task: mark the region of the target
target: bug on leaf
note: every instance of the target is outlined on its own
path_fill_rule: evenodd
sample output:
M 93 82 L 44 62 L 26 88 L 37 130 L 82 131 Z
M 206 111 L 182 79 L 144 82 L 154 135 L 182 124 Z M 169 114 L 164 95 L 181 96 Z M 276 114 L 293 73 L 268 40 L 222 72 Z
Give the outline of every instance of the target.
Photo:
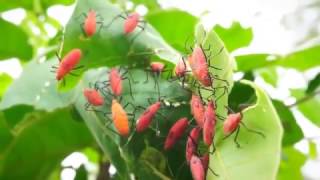
M 203 132 L 203 140 L 206 145 L 209 146 L 213 143 L 213 138 L 215 133 L 216 117 L 215 109 L 215 105 L 211 100 L 208 104 L 204 113 L 204 117 Z
M 146 74 L 146 81 L 145 79 L 144 83 L 148 83 L 149 79 L 149 73 L 147 72 L 150 72 L 153 78 L 155 83 L 154 85 L 157 90 L 158 94 L 158 97 L 160 97 L 160 91 L 159 80 L 161 76 L 161 73 L 168 71 L 164 68 L 166 67 L 164 63 L 160 62 L 151 62 L 150 65 L 150 67 L 146 69 L 147 73 Z
M 193 155 L 191 158 L 190 163 L 190 168 L 192 175 L 193 179 L 196 180 L 204 180 L 205 178 L 205 173 L 202 161 L 201 160 L 197 155 Z
M 184 87 L 187 73 L 190 72 L 188 69 L 187 63 L 186 62 L 183 56 L 177 63 L 175 66 L 174 71 L 174 77 L 172 77 L 172 72 L 170 72 L 168 80 L 171 82 L 178 80 L 181 82 L 182 86 L 183 87 Z
M 196 154 L 197 152 L 198 142 L 201 131 L 201 129 L 200 127 L 196 127 L 192 129 L 189 134 L 186 144 L 186 157 L 187 163 L 189 163 L 191 159 L 192 155 Z
M 142 132 L 143 131 L 149 127 L 152 121 L 161 107 L 161 102 L 157 102 L 149 106 L 140 116 L 137 121 L 136 127 L 136 131 L 138 132 Z
M 191 113 L 196 121 L 199 127 L 203 127 L 204 118 L 205 106 L 204 108 L 203 102 L 200 97 L 194 94 L 193 93 L 191 99 L 190 103 L 191 109 Z
M 132 92 L 131 86 L 131 82 L 130 78 L 125 75 L 130 74 L 128 70 L 125 70 L 122 74 L 121 71 L 121 67 L 120 69 L 114 68 L 112 68 L 109 73 L 109 80 L 103 81 L 98 83 L 103 85 L 100 89 L 104 94 L 107 93 L 109 93 L 109 88 L 111 89 L 112 93 L 113 96 L 117 97 L 122 95 L 123 91 L 123 81 L 126 80 L 128 81 L 129 85 L 129 92 L 131 96 L 132 99 L 134 99 Z
M 58 66 L 53 66 L 53 68 L 57 70 L 54 71 L 56 74 L 56 80 L 60 81 L 61 80 L 67 75 L 69 74 L 73 76 L 78 76 L 71 71 L 73 71 L 84 67 L 82 66 L 75 67 L 79 64 L 79 63 L 82 57 L 82 51 L 79 49 L 73 49 L 67 53 L 63 58 L 60 58 L 59 55 L 57 55 L 60 62 Z
M 90 85 L 89 83 L 90 88 L 86 88 L 83 90 L 83 94 L 87 101 L 87 103 L 85 105 L 85 110 L 89 111 L 100 112 L 102 112 L 95 109 L 94 108 L 94 107 L 98 107 L 103 105 L 105 102 L 104 97 L 101 95 L 100 94 L 98 90 L 97 84 L 96 83 L 94 88 L 92 88 L 91 82 Z
M 86 13 L 82 13 L 80 17 L 83 17 L 84 19 L 82 23 L 81 22 L 80 27 L 86 37 L 92 37 L 97 31 L 97 25 L 100 25 L 99 30 L 103 27 L 103 23 L 104 19 L 103 20 L 102 16 L 92 9 L 91 9 Z
M 107 28 L 111 26 L 115 20 L 119 19 L 120 18 L 124 19 L 124 21 L 123 30 L 124 34 L 128 35 L 134 32 L 136 30 L 134 29 L 140 28 L 140 31 L 131 39 L 131 43 L 145 30 L 146 26 L 146 21 L 142 20 L 141 15 L 136 12 L 131 13 L 125 12 L 123 13 L 118 15 L 114 17 L 111 21 L 106 27 Z
M 118 133 L 122 136 L 127 137 L 130 133 L 129 120 L 128 116 L 126 112 L 122 106 L 117 100 L 114 99 L 112 100 L 111 109 L 113 123 Z
M 246 126 L 242 121 L 243 116 L 242 112 L 237 112 L 239 113 L 233 113 L 229 114 L 226 120 L 224 121 L 223 126 L 223 131 L 225 135 L 224 139 L 228 138 L 231 135 L 235 132 L 236 133 L 234 137 L 234 141 L 239 149 L 240 145 L 237 139 L 239 134 L 240 129 L 240 125 L 241 125 L 247 129 L 248 131 L 249 132 L 257 134 L 264 138 L 265 138 L 265 135 L 261 132 L 254 130 L 251 129 Z
M 166 150 L 167 150 L 171 149 L 174 145 L 179 139 L 183 134 L 187 127 L 189 123 L 187 118 L 181 118 L 173 124 L 173 125 L 170 129 L 165 141 L 164 148 Z

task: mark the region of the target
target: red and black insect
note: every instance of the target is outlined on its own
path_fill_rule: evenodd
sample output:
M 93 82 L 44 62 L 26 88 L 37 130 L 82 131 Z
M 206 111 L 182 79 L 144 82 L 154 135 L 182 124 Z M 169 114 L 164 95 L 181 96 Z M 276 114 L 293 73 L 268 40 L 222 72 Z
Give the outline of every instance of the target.
M 128 116 L 126 112 L 119 102 L 113 98 L 111 108 L 112 118 L 114 125 L 118 133 L 122 136 L 127 137 L 130 133 L 129 121 Z
M 215 109 L 215 105 L 211 100 L 208 104 L 204 113 L 204 117 L 203 132 L 203 140 L 206 145 L 209 146 L 213 143 L 213 138 L 215 133 L 216 117 Z
M 141 15 L 136 12 L 131 13 L 125 12 L 123 13 L 118 15 L 112 19 L 112 21 L 105 27 L 107 28 L 113 24 L 113 22 L 119 18 L 121 18 L 125 20 L 124 23 L 123 30 L 126 35 L 130 34 L 134 32 L 136 28 L 140 28 L 141 30 L 132 38 L 131 42 L 133 42 L 145 29 L 146 25 L 146 21 L 142 20 Z
M 193 179 L 196 180 L 204 180 L 205 178 L 205 172 L 203 164 L 201 160 L 197 155 L 193 155 L 191 158 L 190 163 L 190 168 L 192 175 Z
M 103 28 L 103 22 L 104 20 L 100 14 L 99 14 L 95 11 L 91 9 L 87 12 L 89 13 L 84 13 L 80 14 L 84 17 L 84 21 L 80 24 L 81 31 L 82 30 L 86 37 L 90 37 L 94 35 L 96 33 L 97 29 L 97 25 L 100 25 L 99 30 L 99 32 L 102 26 Z
M 84 67 L 85 66 L 80 66 L 76 67 L 79 63 L 82 57 L 82 51 L 79 49 L 73 49 L 67 53 L 62 59 L 57 55 L 60 63 L 59 64 L 58 66 L 53 66 L 53 68 L 57 70 L 53 71 L 51 71 L 56 73 L 56 78 L 58 81 L 62 80 L 65 76 L 69 74 L 73 76 L 78 76 L 78 75 L 73 73 L 72 71 L 79 69 Z
M 145 79 L 144 83 L 148 83 L 149 79 L 149 73 L 147 72 L 151 72 L 151 74 L 155 82 L 155 88 L 156 88 L 158 93 L 158 97 L 160 97 L 160 91 L 159 80 L 161 76 L 161 73 L 163 73 L 167 71 L 165 68 L 166 67 L 164 63 L 160 62 L 151 62 L 150 65 L 150 67 L 146 69 L 147 73 L 146 74 L 146 81 Z
M 99 107 L 103 105 L 104 105 L 105 101 L 103 96 L 99 94 L 98 88 L 96 85 L 95 88 L 87 88 L 83 90 L 83 94 L 87 101 L 87 103 L 85 105 L 85 110 L 89 111 L 102 112 L 93 108 L 95 107 Z M 91 87 L 91 84 L 90 85 Z
M 240 129 L 240 125 L 241 125 L 247 129 L 248 131 L 259 135 L 265 138 L 265 135 L 261 132 L 253 130 L 249 128 L 241 121 L 243 117 L 242 111 L 237 113 L 233 113 L 229 114 L 227 118 L 224 122 L 223 127 L 223 131 L 226 136 L 223 138 L 225 139 L 227 138 L 235 132 L 236 133 L 234 137 L 234 141 L 239 149 L 240 145 L 238 141 L 237 140 L 239 133 Z
M 172 148 L 174 145 L 179 139 L 183 134 L 187 127 L 188 127 L 189 123 L 187 118 L 181 118 L 173 124 L 173 125 L 170 129 L 165 141 L 164 148 L 164 150 L 168 150 Z
M 210 64 L 210 60 L 211 54 L 210 55 L 206 55 L 205 51 L 210 51 L 210 45 L 208 49 L 203 49 L 201 45 L 195 45 L 194 49 L 192 49 L 192 54 L 188 57 L 188 61 L 191 69 L 194 76 L 197 81 L 193 81 L 193 86 L 212 92 L 211 96 L 215 96 L 216 94 L 216 90 L 220 89 L 224 90 L 222 94 L 218 97 L 216 97 L 216 101 L 218 101 L 224 94 L 228 92 L 228 88 L 229 84 L 228 81 L 220 78 L 216 75 L 210 73 L 209 68 L 213 68 L 215 69 L 222 70 L 220 69 L 215 67 Z M 213 80 L 218 80 L 223 82 L 227 85 L 216 87 L 218 86 L 214 86 Z M 218 54 L 220 54 L 224 48 L 221 48 Z M 200 83 L 197 87 L 196 85 L 198 80 Z M 212 88 L 207 88 L 210 87 Z
M 192 155 L 196 154 L 197 153 L 198 143 L 199 137 L 201 132 L 201 128 L 200 127 L 196 127 L 192 129 L 189 134 L 186 144 L 186 157 L 187 163 L 189 163 L 191 159 Z
M 191 71 L 188 70 L 188 67 L 185 60 L 184 61 L 184 57 L 182 57 L 178 62 L 175 67 L 174 70 L 174 77 L 172 77 L 172 73 L 171 71 L 169 78 L 167 79 L 171 82 L 178 80 L 181 81 L 182 85 L 183 88 L 184 86 L 184 85 L 186 78 L 187 73 Z
M 198 126 L 202 128 L 203 126 L 204 118 L 205 106 L 204 108 L 203 102 L 200 97 L 194 94 L 192 94 L 192 97 L 190 103 L 191 109 L 191 113 L 196 121 L 197 122 Z
M 109 80 L 104 81 L 102 82 L 98 82 L 98 83 L 103 85 L 103 87 L 100 87 L 100 89 L 105 95 L 105 93 L 109 93 L 109 87 L 112 92 L 112 95 L 116 97 L 118 97 L 122 95 L 123 89 L 123 83 L 122 85 L 123 80 L 127 80 L 129 84 L 129 92 L 133 100 L 134 98 L 132 92 L 131 86 L 131 82 L 130 78 L 125 75 L 129 74 L 130 75 L 129 71 L 127 70 L 121 73 L 121 69 L 113 68 L 112 68 L 109 73 Z
M 141 132 L 147 129 L 150 125 L 152 121 L 158 112 L 161 107 L 161 102 L 159 101 L 152 104 L 151 104 L 140 116 L 137 121 L 136 127 L 136 131 L 139 132 Z

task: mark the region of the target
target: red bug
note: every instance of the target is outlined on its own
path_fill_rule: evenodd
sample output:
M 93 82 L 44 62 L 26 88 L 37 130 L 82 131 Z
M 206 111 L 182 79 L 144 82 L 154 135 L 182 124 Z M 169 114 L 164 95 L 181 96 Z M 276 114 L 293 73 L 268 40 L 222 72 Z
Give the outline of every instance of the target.
M 198 125 L 198 126 L 203 127 L 204 115 L 205 110 L 204 106 L 200 97 L 194 94 L 193 94 L 190 102 L 191 108 L 191 113 L 194 117 Z
M 166 150 L 167 150 L 171 149 L 176 142 L 183 134 L 189 123 L 187 118 L 182 118 L 180 119 L 174 123 L 174 124 L 170 129 L 165 141 L 164 148 Z
M 113 99 L 112 102 L 111 108 L 112 118 L 114 125 L 118 132 L 121 136 L 128 136 L 130 132 L 129 123 L 129 122 L 127 114 L 119 102 L 116 101 L 118 100 Z
M 128 80 L 129 86 L 129 91 L 132 98 L 133 98 L 133 96 L 131 86 L 131 82 L 129 78 L 125 76 L 127 75 L 125 74 L 129 74 L 128 73 L 127 69 L 125 72 L 121 73 L 121 69 L 113 68 L 112 68 L 109 73 L 109 80 L 101 82 L 99 82 L 97 83 L 103 84 L 104 87 L 100 90 L 102 90 L 102 92 L 106 92 L 108 87 L 110 87 L 111 91 L 112 91 L 112 95 L 117 96 L 121 96 L 123 91 L 123 83 L 122 85 L 123 80 Z
M 151 71 L 156 73 L 160 73 L 164 71 L 165 65 L 163 63 L 159 62 L 151 62 L 150 67 L 151 67 Z
M 136 28 L 138 27 L 142 30 L 134 36 L 131 41 L 132 43 L 136 37 L 138 37 L 139 34 L 144 31 L 146 24 L 147 23 L 143 20 L 141 20 L 141 16 L 136 12 L 131 13 L 125 12 L 125 14 L 120 14 L 113 18 L 112 21 L 105 27 L 107 28 L 112 25 L 112 24 L 116 19 L 121 18 L 125 20 L 123 28 L 125 34 L 127 35 L 133 33 Z M 140 24 L 141 23 L 143 24 Z
M 68 74 L 75 75 L 70 72 L 76 69 L 82 68 L 83 66 L 76 67 L 79 62 L 80 62 L 82 55 L 82 51 L 79 49 L 72 49 L 70 52 L 65 55 L 62 59 L 59 57 L 58 57 L 60 62 L 58 67 L 53 66 L 53 68 L 56 68 L 56 78 L 59 82 L 61 80 Z
M 178 80 L 181 81 L 183 88 L 184 86 L 184 84 L 186 77 L 185 77 L 187 72 L 190 72 L 187 69 L 187 65 L 183 57 L 178 61 L 178 62 L 175 67 L 174 70 L 175 77 L 172 77 L 172 73 L 171 71 L 168 79 L 171 82 Z
M 190 66 L 195 77 L 203 86 L 207 87 L 212 85 L 212 82 L 208 67 L 207 60 L 206 62 L 206 57 L 201 47 L 199 46 L 195 46 L 195 47 L 193 50 L 192 55 L 188 58 Z
M 168 71 L 166 70 L 165 69 L 165 64 L 161 62 L 151 62 L 150 67 L 150 69 L 147 69 L 145 70 L 151 72 L 154 80 L 155 82 L 155 88 L 156 88 L 158 93 L 158 97 L 160 97 L 160 89 L 158 79 L 160 78 L 161 74 L 162 73 Z M 146 80 L 143 82 L 146 83 L 149 81 L 149 73 L 147 71 L 146 75 Z
M 178 77 L 184 77 L 187 71 L 187 66 L 185 61 L 183 58 L 179 60 L 175 67 L 175 75 Z
M 134 12 L 130 14 L 129 14 L 126 19 L 124 25 L 124 30 L 125 34 L 129 34 L 129 33 L 133 32 L 138 25 L 139 23 L 140 15 L 138 13 Z
M 205 172 L 207 172 L 209 165 L 208 167 L 209 163 L 209 154 L 207 153 L 205 154 L 201 157 L 200 158 L 202 162 L 203 166 Z
M 120 96 L 122 93 L 122 78 L 117 69 L 113 68 L 110 71 L 109 78 L 111 89 L 114 95 L 116 96 Z
M 198 156 L 194 155 L 191 158 L 190 163 L 190 167 L 192 175 L 194 180 L 204 180 L 205 178 L 205 173 L 203 164 L 201 160 Z
M 136 128 L 137 132 L 141 132 L 148 128 L 156 114 L 160 108 L 161 106 L 161 102 L 157 102 L 149 106 L 138 119 L 137 121 Z
M 187 163 L 189 163 L 191 159 L 192 155 L 196 154 L 197 150 L 199 136 L 200 136 L 201 129 L 200 127 L 196 127 L 191 130 L 187 140 L 186 147 L 186 157 Z
M 226 135 L 224 139 L 225 139 L 235 132 L 236 132 L 236 134 L 234 138 L 234 142 L 236 143 L 237 147 L 240 147 L 240 145 L 237 140 L 240 129 L 240 123 L 244 127 L 250 132 L 257 134 L 264 138 L 265 138 L 265 135 L 261 132 L 250 129 L 241 121 L 243 117 L 242 112 L 237 112 L 239 113 L 233 113 L 229 114 L 227 118 L 224 122 L 223 127 L 223 131 L 225 135 Z
M 85 36 L 90 37 L 94 35 L 96 33 L 97 29 L 97 24 L 101 25 L 100 26 L 100 29 L 103 25 L 103 19 L 101 15 L 97 14 L 97 12 L 91 9 L 90 9 L 87 14 L 85 13 L 80 14 L 83 15 L 84 19 L 84 20 L 80 25 L 80 26 L 82 30 L 85 35 Z M 97 18 L 99 18 L 98 22 L 97 19 Z
M 104 98 L 100 95 L 98 91 L 94 89 L 90 89 L 86 88 L 88 89 L 84 89 L 83 93 L 87 100 L 89 104 L 90 104 L 94 106 L 102 106 L 104 103 Z
M 210 101 L 207 106 L 204 114 L 204 118 L 203 133 L 203 140 L 206 145 L 210 146 L 213 142 L 213 137 L 215 133 L 216 116 L 215 109 L 215 104 L 211 101 Z
M 95 107 L 102 106 L 104 103 L 104 99 L 99 93 L 97 89 L 87 88 L 83 90 L 83 94 L 87 101 L 87 103 L 85 105 L 85 110 L 89 111 L 100 112 L 102 112 L 93 108 Z
M 240 113 L 235 113 L 233 114 L 229 114 L 226 120 L 223 125 L 223 130 L 225 135 L 228 135 L 232 133 L 238 128 L 242 118 L 242 114 Z

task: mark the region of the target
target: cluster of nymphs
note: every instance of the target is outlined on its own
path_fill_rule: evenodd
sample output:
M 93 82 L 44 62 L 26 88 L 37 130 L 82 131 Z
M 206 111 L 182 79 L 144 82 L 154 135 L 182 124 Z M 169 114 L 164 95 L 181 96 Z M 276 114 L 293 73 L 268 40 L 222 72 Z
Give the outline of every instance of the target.
M 241 120 L 243 116 L 241 112 L 236 113 L 232 112 L 226 117 L 219 116 L 216 112 L 216 106 L 217 102 L 228 90 L 229 85 L 228 81 L 221 79 L 216 75 L 210 74 L 210 68 L 222 70 L 211 65 L 210 66 L 209 55 L 205 54 L 207 50 L 200 45 L 195 45 L 187 59 L 181 58 L 172 71 L 175 75 L 169 80 L 179 80 L 184 88 L 185 78 L 188 74 L 192 75 L 195 79 L 191 87 L 197 87 L 197 92 L 193 93 L 190 103 L 192 116 L 196 122 L 196 126 L 192 128 L 190 132 L 187 131 L 191 124 L 187 118 L 183 117 L 176 121 L 170 129 L 164 144 L 164 149 L 169 151 L 184 134 L 188 134 L 186 145 L 186 160 L 190 167 L 192 175 L 195 180 L 204 180 L 208 169 L 209 157 L 209 153 L 213 153 L 215 149 L 214 142 L 214 138 L 217 121 L 217 119 L 223 121 L 223 131 L 226 138 L 235 132 L 234 140 L 237 146 L 240 146 L 237 141 L 240 125 L 242 125 L 250 131 L 265 136 L 261 133 L 247 128 Z M 89 88 L 84 89 L 83 94 L 87 101 L 85 105 L 86 110 L 99 112 L 98 108 L 111 102 L 105 102 L 108 100 L 112 101 L 110 111 L 111 117 L 108 125 L 113 124 L 116 133 L 123 137 L 128 137 L 131 129 L 135 129 L 135 132 L 142 132 L 149 128 L 153 120 L 158 113 L 163 103 L 160 99 L 159 84 L 155 81 L 158 88 L 158 101 L 154 102 L 150 102 L 150 106 L 147 108 L 130 104 L 136 109 L 143 109 L 143 111 L 137 119 L 134 127 L 129 122 L 130 113 L 125 111 L 126 105 L 122 107 L 120 99 L 123 89 L 122 80 L 128 80 L 130 89 L 130 93 L 132 97 L 130 78 L 126 76 L 128 71 L 122 72 L 116 68 L 112 68 L 108 73 L 109 78 L 107 81 L 97 82 Z M 56 72 L 56 78 L 59 82 L 68 74 L 72 75 L 72 71 L 81 67 L 77 67 L 82 55 L 81 49 L 73 49 L 62 58 Z M 96 32 L 96 25 L 100 23 L 96 21 L 97 14 L 91 9 L 85 17 L 84 23 L 80 24 L 87 38 L 93 36 Z M 140 16 L 136 13 L 132 13 L 125 17 L 121 15 L 114 18 L 114 20 L 119 17 L 125 18 L 124 27 L 125 34 L 131 33 L 139 26 L 139 22 L 145 22 L 140 20 Z M 165 65 L 160 62 L 152 62 L 148 70 L 157 75 L 165 71 Z M 203 143 L 208 147 L 205 153 L 200 154 L 198 147 L 202 135 Z M 225 85 L 220 87 L 214 86 L 213 80 L 223 81 Z M 203 91 L 208 91 L 213 94 L 204 100 L 201 93 Z M 216 93 L 216 89 L 224 89 L 224 93 L 221 93 L 217 98 Z M 208 152 L 211 146 L 213 147 L 213 152 Z M 212 173 L 216 174 L 209 168 Z M 102 112 L 106 115 L 110 114 Z M 132 114 L 134 116 L 135 110 Z M 222 47 L 219 54 L 223 49 Z M 111 99 L 107 98 L 111 96 Z

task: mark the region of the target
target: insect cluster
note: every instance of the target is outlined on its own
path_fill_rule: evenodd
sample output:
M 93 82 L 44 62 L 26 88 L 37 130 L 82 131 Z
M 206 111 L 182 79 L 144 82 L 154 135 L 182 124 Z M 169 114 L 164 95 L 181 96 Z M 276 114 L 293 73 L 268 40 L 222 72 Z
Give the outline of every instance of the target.
M 254 132 L 264 137 L 264 135 L 260 132 L 249 129 L 242 121 L 243 116 L 242 112 L 235 113 L 230 110 L 230 114 L 226 117 L 221 116 L 216 112 L 219 99 L 228 94 L 229 84 L 227 80 L 222 79 L 212 73 L 211 69 L 222 70 L 210 64 L 211 53 L 210 48 L 206 49 L 200 44 L 196 44 L 189 55 L 180 59 L 173 69 L 166 69 L 165 64 L 158 62 L 152 62 L 146 70 L 146 77 L 148 82 L 150 72 L 154 79 L 155 85 L 158 95 L 158 100 L 154 102 L 150 101 L 149 107 L 144 107 L 130 103 L 122 106 L 122 96 L 124 88 L 123 81 L 128 81 L 131 98 L 134 99 L 133 93 L 131 87 L 132 83 L 132 79 L 128 70 L 114 67 L 108 71 L 108 80 L 91 83 L 89 88 L 83 89 L 83 94 L 87 101 L 85 105 L 85 110 L 101 113 L 106 117 L 109 117 L 106 126 L 113 132 L 127 139 L 133 133 L 142 133 L 147 129 L 152 127 L 152 122 L 158 119 L 154 118 L 159 115 L 164 117 L 160 112 L 161 108 L 165 105 L 165 99 L 160 96 L 160 85 L 158 80 L 163 72 L 170 71 L 170 75 L 167 80 L 170 82 L 178 80 L 182 87 L 192 91 L 190 104 L 192 119 L 186 117 L 182 117 L 175 122 L 171 127 L 165 139 L 163 149 L 167 151 L 173 148 L 178 141 L 184 136 L 187 136 L 186 146 L 185 151 L 186 161 L 190 168 L 192 176 L 196 180 L 204 180 L 209 168 L 214 175 L 219 176 L 209 166 L 209 154 L 215 152 L 214 138 L 218 121 L 223 121 L 223 132 L 226 138 L 235 132 L 234 141 L 239 148 L 240 146 L 237 139 L 241 125 L 251 132 Z M 78 65 L 83 54 L 80 49 L 73 49 L 60 60 L 60 64 L 56 67 L 56 79 L 59 81 L 63 80 L 66 75 L 77 75 L 72 72 L 83 67 Z M 123 31 L 125 35 L 132 33 L 138 28 L 142 30 L 132 39 L 135 39 L 145 28 L 146 22 L 142 20 L 138 13 L 125 13 L 114 17 L 110 23 L 106 27 L 111 26 L 114 21 L 120 18 L 124 19 Z M 85 36 L 90 38 L 100 30 L 103 26 L 103 18 L 93 10 L 89 10 L 80 26 Z M 105 112 L 98 109 L 104 105 L 108 105 L 111 107 L 109 112 Z M 211 93 L 206 99 L 202 95 L 201 91 L 207 91 Z M 200 152 L 199 144 L 205 144 L 205 151 Z M 135 116 L 138 109 L 143 111 L 135 121 Z M 125 110 L 130 105 L 134 110 L 130 113 Z M 216 81 L 222 81 L 223 86 L 216 86 Z M 188 78 L 190 76 L 194 78 L 191 83 Z M 159 136 L 158 122 L 156 132 Z M 216 56 L 223 51 L 222 47 Z M 218 95 L 218 90 L 224 90 Z M 209 147 L 213 147 L 211 153 Z M 101 26 L 97 30 L 97 25 Z

